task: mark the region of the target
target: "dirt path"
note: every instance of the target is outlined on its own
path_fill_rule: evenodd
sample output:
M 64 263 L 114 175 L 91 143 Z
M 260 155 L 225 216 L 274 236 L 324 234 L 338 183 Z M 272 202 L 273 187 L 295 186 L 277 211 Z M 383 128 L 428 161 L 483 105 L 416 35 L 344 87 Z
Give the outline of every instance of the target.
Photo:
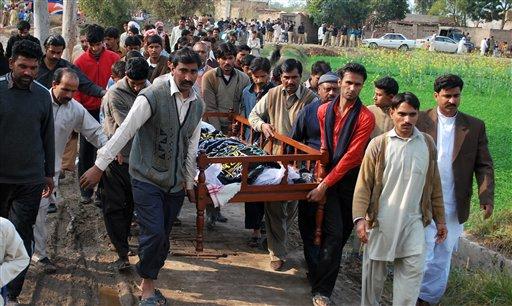
M 243 228 L 243 205 L 232 205 L 223 209 L 223 214 L 230 220 L 226 224 L 217 224 L 215 231 L 206 232 L 204 256 L 194 257 L 195 206 L 186 202 L 181 218 L 184 225 L 173 228 L 171 252 L 159 277 L 158 286 L 172 305 L 311 305 L 309 289 L 306 279 L 301 245 L 297 229 L 292 230 L 290 245 L 290 258 L 285 272 L 277 273 L 269 270 L 267 253 L 263 250 L 246 247 L 249 232 Z M 30 267 L 26 283 L 20 301 L 27 305 L 133 305 L 139 292 L 137 288 L 138 277 L 134 271 L 123 274 L 117 273 L 111 264 L 116 258 L 115 253 L 109 250 L 109 243 L 99 209 L 93 205 L 78 205 L 78 191 L 75 179 L 68 177 L 61 184 L 61 192 L 64 200 L 57 213 L 49 216 L 49 254 L 58 266 L 58 273 L 47 276 L 34 266 Z M 346 260 L 338 279 L 333 298 L 337 305 L 357 305 L 359 300 L 360 268 L 358 263 L 351 260 Z M 129 259 L 134 265 L 138 259 L 134 256 Z M 136 239 L 130 242 L 135 247 Z

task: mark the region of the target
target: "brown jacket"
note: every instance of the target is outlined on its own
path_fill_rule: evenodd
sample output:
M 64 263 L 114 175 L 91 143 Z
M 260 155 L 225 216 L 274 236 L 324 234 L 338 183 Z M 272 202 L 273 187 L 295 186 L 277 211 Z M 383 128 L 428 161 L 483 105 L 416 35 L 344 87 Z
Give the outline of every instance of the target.
M 380 196 L 383 188 L 382 180 L 385 166 L 385 154 L 388 138 L 386 133 L 373 139 L 368 146 L 363 159 L 359 173 L 354 193 L 352 213 L 354 220 L 366 217 L 369 223 L 370 228 L 377 226 L 377 216 L 379 209 Z M 421 207 L 423 224 L 426 226 L 431 223 L 432 219 L 437 223 L 445 223 L 444 208 L 440 178 L 437 163 L 437 153 L 433 139 L 428 135 L 423 133 L 429 152 L 429 163 L 424 186 L 420 203 Z
M 488 147 L 488 140 L 486 134 L 484 122 L 476 118 L 463 113 L 459 111 L 455 123 L 455 141 L 454 145 L 452 163 L 455 185 L 455 197 L 457 204 L 457 208 L 459 223 L 464 223 L 469 218 L 470 202 L 472 194 L 473 178 L 473 172 L 477 179 L 479 199 L 480 203 L 493 205 L 494 201 L 494 175 L 493 162 Z M 421 113 L 417 124 L 418 129 L 430 135 L 437 143 L 437 128 L 438 118 L 437 109 L 433 108 Z
M 155 68 L 150 67 L 148 81 L 152 82 L 159 76 L 163 75 L 170 72 L 170 70 L 168 66 L 168 57 L 161 55 L 158 60 L 157 65 Z

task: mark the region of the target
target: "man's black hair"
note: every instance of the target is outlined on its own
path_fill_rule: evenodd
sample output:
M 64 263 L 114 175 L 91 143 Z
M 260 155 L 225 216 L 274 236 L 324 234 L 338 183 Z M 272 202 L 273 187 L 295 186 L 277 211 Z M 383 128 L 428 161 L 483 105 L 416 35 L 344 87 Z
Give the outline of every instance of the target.
M 125 76 L 126 62 L 122 61 L 118 61 L 111 65 L 111 73 L 121 78 Z
M 136 36 L 127 36 L 125 42 L 125 46 L 139 46 L 139 48 L 142 44 L 142 41 Z
M 104 33 L 104 37 L 114 38 L 115 39 L 119 39 L 120 37 L 120 32 L 118 28 L 114 27 L 109 27 L 105 29 Z
M 242 66 L 250 66 L 252 62 L 256 57 L 254 55 L 248 54 L 249 55 L 245 56 L 242 62 Z
M 95 24 L 90 24 L 92 25 L 87 26 L 86 35 L 87 39 L 90 44 L 94 44 L 96 43 L 103 42 L 104 38 L 104 28 L 99 25 Z
M 192 34 L 192 33 L 191 31 L 187 29 L 183 29 L 181 32 L 181 37 L 182 37 Z
M 328 72 L 332 71 L 330 64 L 322 60 L 318 61 L 317 61 L 311 65 L 311 75 L 322 75 Z
M 217 59 L 223 58 L 227 56 L 236 56 L 237 52 L 237 50 L 235 46 L 231 43 L 228 42 L 224 43 L 219 44 L 219 45 L 215 51 L 214 54 Z
M 404 93 L 399 93 L 393 97 L 390 106 L 391 109 L 397 109 L 402 103 L 406 103 L 413 107 L 414 109 L 419 110 L 420 108 L 420 102 L 418 98 L 411 92 L 402 92 Z
M 26 58 L 35 59 L 39 60 L 42 58 L 43 54 L 41 46 L 37 43 L 36 43 L 26 39 L 15 42 L 12 49 L 12 53 L 11 58 L 16 59 L 17 59 L 18 56 L 22 56 Z
M 144 57 L 140 52 L 135 50 L 132 50 L 126 53 L 125 60 L 126 62 L 133 58 L 144 58 Z
M 180 48 L 187 47 L 189 46 L 189 42 L 188 38 L 183 36 L 184 37 L 180 37 L 177 41 L 175 45 L 175 47 L 176 49 L 178 45 L 182 47 Z
M 53 82 L 57 83 L 57 84 L 61 83 L 62 79 L 64 75 L 68 75 L 70 76 L 78 82 L 79 82 L 79 78 L 76 72 L 72 69 L 68 67 L 63 67 L 65 68 L 59 68 L 56 70 L 55 71 L 53 75 Z
M 184 16 L 181 16 L 180 19 L 180 21 L 185 21 L 188 19 Z
M 374 82 L 374 86 L 379 89 L 383 90 L 386 94 L 391 95 L 389 94 L 394 95 L 398 94 L 399 88 L 398 82 L 393 78 L 388 76 L 379 79 Z
M 351 62 L 352 63 L 348 63 L 337 71 L 338 76 L 339 74 L 340 79 L 343 79 L 345 73 L 349 72 L 357 74 L 363 77 L 363 81 L 366 81 L 367 77 L 367 72 L 365 68 L 362 64 Z
M 155 43 L 160 44 L 162 46 L 163 46 L 163 42 L 162 38 L 158 35 L 152 35 L 148 37 L 147 37 L 146 41 L 147 45 L 148 46 Z
M 253 59 L 250 65 L 250 68 L 249 68 L 253 73 L 257 71 L 264 71 L 268 73 L 272 72 L 271 71 L 271 65 L 269 59 L 268 59 L 264 57 L 258 57 L 254 59 Z
M 19 31 L 26 30 L 30 30 L 31 27 L 29 22 L 27 21 L 23 20 L 21 21 L 17 24 L 17 28 Z
M 149 74 L 149 65 L 145 59 L 143 58 L 132 58 L 126 62 L 126 68 L 125 72 L 127 77 L 133 80 L 144 80 L 148 78 Z
M 133 26 L 129 28 L 128 31 L 131 32 L 135 35 L 139 35 L 140 33 L 139 29 L 137 27 Z
M 435 79 L 434 86 L 434 91 L 438 93 L 443 89 L 451 89 L 459 87 L 461 91 L 462 91 L 464 84 L 463 80 L 457 75 L 451 74 L 447 74 L 439 76 Z
M 242 44 L 238 46 L 237 49 L 237 53 L 242 51 L 246 51 L 250 52 L 251 50 L 251 49 L 248 45 L 244 44 Z
M 287 59 L 280 65 L 283 73 L 287 73 L 291 72 L 296 69 L 298 70 L 299 75 L 302 75 L 303 68 L 301 62 L 295 59 Z
M 143 29 L 146 31 L 153 29 L 155 29 L 155 25 L 151 24 L 148 24 L 144 25 Z
M 281 65 L 277 65 L 273 68 L 272 73 L 272 80 L 275 82 L 280 81 L 281 76 L 282 74 L 282 70 Z
M 57 47 L 66 47 L 66 43 L 64 39 L 61 35 L 49 35 L 44 42 L 44 47 L 54 46 Z
M 199 55 L 190 48 L 189 47 L 185 47 L 183 48 L 178 50 L 173 53 L 170 58 L 172 57 L 172 62 L 174 66 L 176 66 L 180 63 L 187 64 L 191 64 L 196 63 L 199 68 L 202 64 Z

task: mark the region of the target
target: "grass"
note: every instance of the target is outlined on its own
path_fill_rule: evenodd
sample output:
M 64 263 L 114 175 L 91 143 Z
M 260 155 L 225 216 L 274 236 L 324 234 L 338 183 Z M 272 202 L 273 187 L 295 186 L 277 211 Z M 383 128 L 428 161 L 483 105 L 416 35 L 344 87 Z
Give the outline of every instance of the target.
M 458 269 L 452 269 L 446 292 L 441 302 L 442 305 L 494 305 L 512 305 L 512 275 L 505 273 L 493 271 L 473 271 Z
M 355 61 L 362 63 L 367 68 L 368 78 L 360 96 L 365 104 L 371 104 L 373 95 L 373 81 L 388 74 L 398 80 L 400 91 L 410 91 L 416 94 L 420 100 L 422 109 L 430 108 L 436 106 L 433 97 L 433 82 L 437 76 L 446 73 L 454 73 L 460 75 L 465 82 L 460 110 L 485 121 L 489 143 L 489 147 L 494 161 L 496 186 L 495 193 L 495 211 L 510 210 L 512 202 L 512 128 L 511 110 L 512 106 L 512 61 L 508 59 L 501 59 L 482 57 L 476 54 L 460 56 L 436 53 L 420 50 L 416 50 L 412 52 L 398 52 L 389 50 L 362 50 L 355 53 L 343 53 L 338 57 L 315 56 L 309 57 L 306 67 L 308 70 L 312 63 L 318 60 L 324 60 L 330 63 L 332 68 L 336 70 L 348 62 Z M 474 215 L 479 209 L 479 203 L 475 194 L 472 201 L 472 210 Z M 479 212 L 478 217 L 472 218 L 467 224 L 470 228 L 480 222 L 481 216 Z M 285 50 L 284 54 L 293 53 L 293 50 Z M 474 194 L 478 193 L 475 186 Z

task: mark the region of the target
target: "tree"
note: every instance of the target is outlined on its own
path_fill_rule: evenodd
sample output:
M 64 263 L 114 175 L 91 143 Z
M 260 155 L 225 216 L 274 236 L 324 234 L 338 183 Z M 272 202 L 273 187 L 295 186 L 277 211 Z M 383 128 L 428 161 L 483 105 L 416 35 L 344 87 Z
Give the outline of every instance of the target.
M 77 13 L 77 4 L 75 0 L 63 0 L 63 12 L 62 35 L 67 43 L 67 47 L 64 51 L 63 58 L 70 60 L 72 59 L 73 48 L 76 44 L 77 30 L 77 25 L 76 21 Z
M 49 33 L 49 26 L 50 24 L 49 19 L 48 4 L 48 0 L 34 0 L 34 36 L 38 38 L 42 44 L 45 39 L 46 39 Z
M 427 14 L 431 8 L 435 1 L 436 0 L 415 0 L 414 3 L 414 11 L 419 14 Z
M 473 13 L 472 17 L 475 19 L 479 19 L 487 21 L 501 20 L 501 29 L 503 29 L 506 22 L 506 15 L 507 11 L 512 10 L 512 0 L 476 0 L 472 2 L 474 2 Z
M 132 8 L 129 1 L 121 0 L 80 0 L 78 3 L 80 10 L 89 18 L 95 22 L 103 26 L 111 26 L 120 27 L 124 21 L 131 19 L 131 14 Z
M 165 20 L 177 18 L 181 16 L 190 16 L 199 11 L 199 13 L 208 13 L 214 11 L 214 7 L 213 0 L 189 0 L 185 1 L 167 0 L 162 0 L 158 2 L 158 5 L 155 5 L 155 0 L 139 0 L 142 8 L 148 11 L 153 16 L 157 18 Z
M 402 20 L 409 11 L 408 2 L 407 0 L 372 0 L 371 5 L 372 10 L 375 17 L 375 24 L 383 24 L 388 21 L 393 20 Z
M 311 0 L 307 2 L 307 9 L 313 19 L 317 24 L 325 22 L 327 23 L 342 24 L 358 27 L 362 25 L 371 12 L 371 0 Z

